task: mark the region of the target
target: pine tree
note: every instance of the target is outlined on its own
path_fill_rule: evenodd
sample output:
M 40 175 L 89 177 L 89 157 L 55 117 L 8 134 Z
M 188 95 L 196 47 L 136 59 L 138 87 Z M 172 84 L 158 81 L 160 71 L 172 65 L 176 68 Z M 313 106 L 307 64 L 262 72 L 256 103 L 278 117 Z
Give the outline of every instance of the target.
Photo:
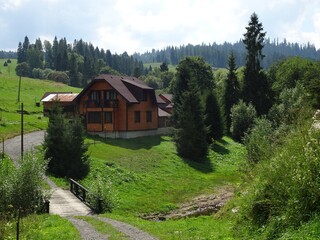
M 212 139 L 217 140 L 221 139 L 223 135 L 223 126 L 221 118 L 220 109 L 218 102 L 215 95 L 212 90 L 210 91 L 206 98 L 205 111 L 205 121 L 204 121 L 207 128 L 207 142 L 210 143 L 212 142 Z
M 244 34 L 244 38 L 243 43 L 245 44 L 247 52 L 245 69 L 244 74 L 243 98 L 245 102 L 249 103 L 251 102 L 255 107 L 259 115 L 266 114 L 270 107 L 270 97 L 269 99 L 270 90 L 266 76 L 262 71 L 261 62 L 264 57 L 262 50 L 264 46 L 264 39 L 266 34 L 263 30 L 262 22 L 260 24 L 257 14 L 253 13 L 250 18 L 249 26 L 245 29 L 248 31 Z
M 197 87 L 195 83 L 190 83 L 190 90 L 183 92 L 181 98 L 182 104 L 178 106 L 175 105 L 175 111 L 179 111 L 178 112 L 179 117 L 177 123 L 177 129 L 175 139 L 178 155 L 184 158 L 192 160 L 201 161 L 207 156 L 208 152 L 208 145 L 206 139 L 206 130 L 204 122 L 204 117 L 199 92 Z
M 236 60 L 234 55 L 232 51 L 229 56 L 228 63 L 228 73 L 222 98 L 223 98 L 224 114 L 225 119 L 226 131 L 228 133 L 230 132 L 231 122 L 231 117 L 230 115 L 232 106 L 238 102 L 239 100 L 240 89 L 239 84 L 236 73 Z
M 67 158 L 65 162 L 67 166 L 66 176 L 76 179 L 81 179 L 87 175 L 89 171 L 89 155 L 87 154 L 88 146 L 84 143 L 85 134 L 81 120 L 79 118 L 75 118 L 74 121 L 70 122 L 67 126 L 67 130 L 65 134 L 66 144 Z
M 66 148 L 65 133 L 66 129 L 65 125 L 65 121 L 63 116 L 61 106 L 60 108 L 57 104 L 51 109 L 47 131 L 44 142 L 45 158 L 49 160 L 48 167 L 49 171 L 54 174 L 58 176 L 66 176 L 67 171 L 65 163 L 66 156 L 65 155 L 66 151 L 65 146 Z
M 173 84 L 173 91 L 174 97 L 173 102 L 175 106 L 173 114 L 173 120 L 177 131 L 175 136 L 175 140 L 178 154 L 182 157 L 198 161 L 206 157 L 208 152 L 208 147 L 206 139 L 206 130 L 204 122 L 204 114 L 200 96 L 203 92 L 207 91 L 207 87 L 213 85 L 213 76 L 210 68 L 202 59 L 193 57 L 194 58 L 186 58 L 179 63 L 177 70 L 176 80 Z

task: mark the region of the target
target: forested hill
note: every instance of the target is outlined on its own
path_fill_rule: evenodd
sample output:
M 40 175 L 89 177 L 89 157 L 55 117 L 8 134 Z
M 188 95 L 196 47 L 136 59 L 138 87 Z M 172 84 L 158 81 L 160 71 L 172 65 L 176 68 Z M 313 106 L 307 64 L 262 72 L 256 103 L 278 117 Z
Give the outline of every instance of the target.
M 205 61 L 214 67 L 223 68 L 227 66 L 228 58 L 230 52 L 233 51 L 236 58 L 237 67 L 245 65 L 246 48 L 241 40 L 233 44 L 226 42 L 222 44 L 215 44 L 217 43 L 209 44 L 193 45 L 191 44 L 179 46 L 180 47 L 169 46 L 161 50 L 157 50 L 153 49 L 151 52 L 147 52 L 142 54 L 136 52 L 133 56 L 135 59 L 144 63 L 157 62 L 164 62 L 176 65 L 183 58 L 187 56 L 199 56 L 203 57 Z M 302 56 L 300 57 L 316 60 L 320 60 L 320 50 L 317 50 L 313 44 L 307 44 L 303 45 L 296 43 L 290 43 L 285 40 L 279 43 L 277 40 L 266 39 L 263 51 L 265 57 L 262 62 L 262 66 L 266 68 L 270 67 L 273 63 L 291 56 Z

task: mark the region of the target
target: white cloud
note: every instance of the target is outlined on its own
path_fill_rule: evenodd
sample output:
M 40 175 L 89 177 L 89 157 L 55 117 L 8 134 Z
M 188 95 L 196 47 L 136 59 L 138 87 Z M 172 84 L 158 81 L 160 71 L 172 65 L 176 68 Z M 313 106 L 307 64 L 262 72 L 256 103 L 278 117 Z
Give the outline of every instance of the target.
M 318 0 L 271 0 L 262 2 L 254 0 L 170 0 L 97 0 L 93 2 L 82 0 L 75 2 L 64 0 L 0 0 L 0 29 L 2 33 L 0 37 L 0 49 L 15 49 L 19 41 L 23 41 L 24 36 L 28 35 L 31 40 L 42 36 L 53 37 L 48 39 L 52 41 L 54 36 L 61 37 L 66 37 L 69 42 L 81 38 L 85 41 L 91 42 L 100 48 L 109 49 L 113 52 L 121 53 L 125 51 L 130 53 L 162 48 L 169 45 L 177 46 L 190 43 L 194 44 L 209 43 L 235 42 L 242 38 L 252 13 L 256 12 L 267 33 L 267 37 L 283 39 L 303 43 L 309 41 L 320 47 L 320 13 Z

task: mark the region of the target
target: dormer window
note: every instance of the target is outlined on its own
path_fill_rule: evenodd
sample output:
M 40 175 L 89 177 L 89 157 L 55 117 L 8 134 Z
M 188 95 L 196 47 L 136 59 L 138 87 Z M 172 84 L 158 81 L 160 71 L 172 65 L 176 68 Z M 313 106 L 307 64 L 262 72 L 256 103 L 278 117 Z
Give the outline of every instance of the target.
M 107 90 L 106 92 L 105 90 L 105 100 L 116 100 L 117 99 L 117 95 L 115 91 L 111 90 Z
M 100 99 L 100 92 L 98 91 L 91 91 L 89 97 L 90 100 L 99 101 Z

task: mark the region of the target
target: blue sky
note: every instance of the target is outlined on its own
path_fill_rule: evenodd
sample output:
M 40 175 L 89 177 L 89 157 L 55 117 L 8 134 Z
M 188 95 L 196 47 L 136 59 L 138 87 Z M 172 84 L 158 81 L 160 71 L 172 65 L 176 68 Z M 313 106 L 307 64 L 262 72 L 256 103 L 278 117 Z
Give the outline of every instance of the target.
M 250 17 L 253 12 L 257 13 L 269 38 L 277 38 L 281 41 L 285 38 L 289 41 L 303 44 L 309 42 L 320 48 L 320 0 L 269 0 L 265 1 L 249 0 L 105 0 L 86 1 L 82 0 L 73 1 L 69 0 L 0 0 L 0 50 L 16 50 L 19 42 L 27 35 L 32 43 L 37 38 L 52 41 L 56 35 L 59 39 L 65 36 L 68 42 L 81 38 L 99 48 L 110 49 L 112 53 L 122 53 L 126 51 L 130 54 L 155 49 L 160 49 L 169 45 L 177 46 L 190 43 L 192 44 L 233 42 L 237 41 L 242 37 Z

